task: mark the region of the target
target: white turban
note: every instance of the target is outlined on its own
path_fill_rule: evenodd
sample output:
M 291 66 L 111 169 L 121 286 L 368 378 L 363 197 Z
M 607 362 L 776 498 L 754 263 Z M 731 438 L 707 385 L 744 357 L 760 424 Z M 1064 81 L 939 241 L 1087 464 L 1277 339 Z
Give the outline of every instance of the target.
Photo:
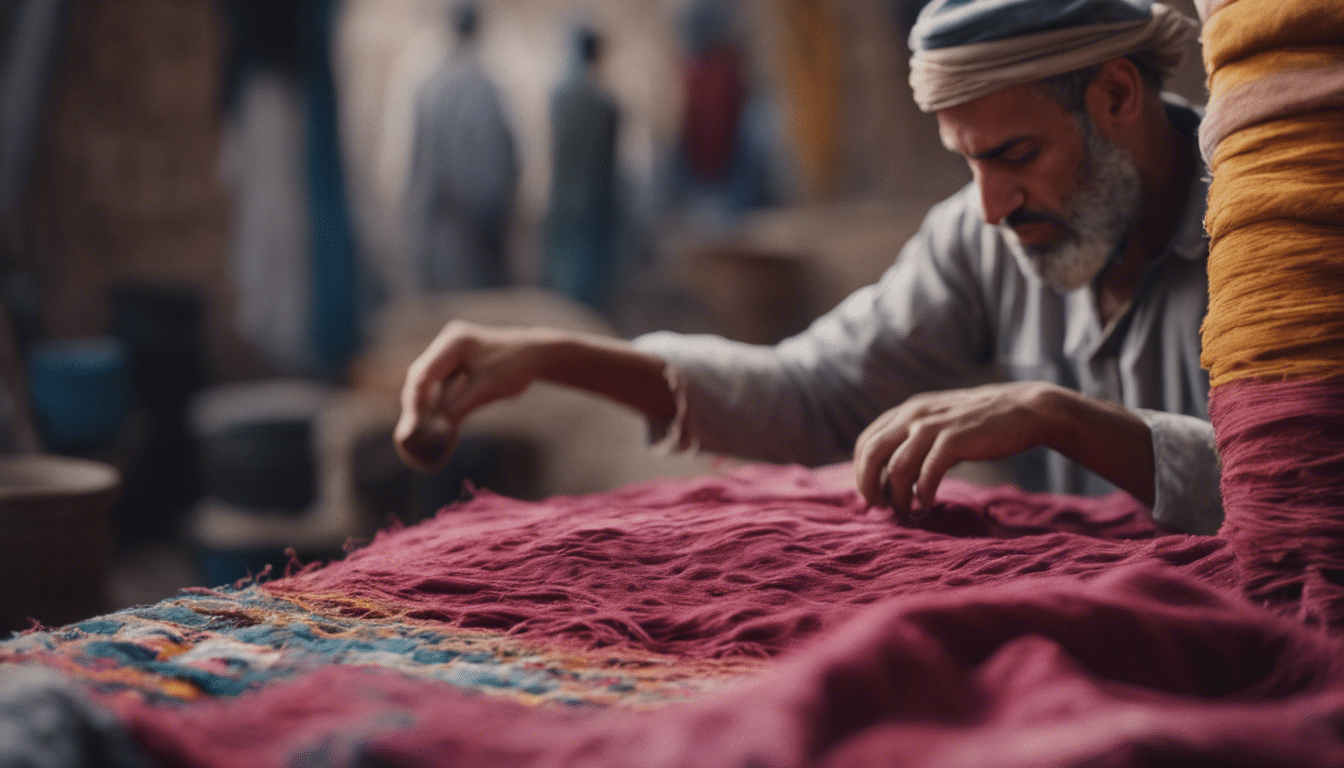
M 911 34 L 910 81 L 918 107 L 927 113 L 978 99 L 995 91 L 1099 64 L 1118 57 L 1132 56 L 1168 75 L 1177 68 L 1198 32 L 1198 23 L 1167 5 L 1136 0 L 988 0 L 978 1 L 936 0 L 924 9 Z

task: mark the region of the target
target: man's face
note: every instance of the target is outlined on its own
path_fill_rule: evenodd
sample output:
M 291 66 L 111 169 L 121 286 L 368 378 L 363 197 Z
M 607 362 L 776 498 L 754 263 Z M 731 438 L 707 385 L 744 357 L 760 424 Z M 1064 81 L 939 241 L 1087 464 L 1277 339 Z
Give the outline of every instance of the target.
M 1090 283 L 1115 253 L 1121 251 L 1142 207 L 1142 190 L 1138 173 L 1129 155 L 1100 135 L 1086 116 L 1074 117 L 1033 86 L 1022 84 L 937 113 L 943 144 L 967 159 L 979 190 L 982 209 L 988 222 L 1002 228 L 1015 255 L 1028 264 L 1045 282 L 1063 293 Z

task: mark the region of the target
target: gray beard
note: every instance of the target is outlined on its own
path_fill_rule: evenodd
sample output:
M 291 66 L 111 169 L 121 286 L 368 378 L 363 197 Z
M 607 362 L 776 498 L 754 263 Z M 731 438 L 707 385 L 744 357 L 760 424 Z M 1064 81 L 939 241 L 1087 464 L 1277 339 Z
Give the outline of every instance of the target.
M 1142 207 L 1143 190 L 1137 169 L 1130 155 L 1100 135 L 1086 115 L 1074 117 L 1084 141 L 1085 154 L 1079 168 L 1080 188 L 1069 201 L 1065 219 L 1069 229 L 1058 241 L 1042 246 L 1030 247 L 1022 244 L 1013 229 L 1000 225 L 1011 251 L 1046 283 L 1060 293 L 1067 293 L 1091 283 L 1112 260 L 1122 252 L 1135 226 Z

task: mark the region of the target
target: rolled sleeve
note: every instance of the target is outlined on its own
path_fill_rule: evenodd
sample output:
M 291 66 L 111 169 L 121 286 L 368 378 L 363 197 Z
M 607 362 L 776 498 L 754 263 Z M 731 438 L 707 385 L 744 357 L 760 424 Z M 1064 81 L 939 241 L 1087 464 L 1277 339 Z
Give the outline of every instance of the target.
M 1137 412 L 1151 430 L 1155 469 L 1155 500 L 1152 512 L 1153 519 L 1161 525 L 1181 532 L 1208 535 L 1216 534 L 1224 520 L 1220 484 L 1221 467 L 1211 422 L 1191 416 L 1137 408 Z
M 666 376 L 676 404 L 676 414 L 671 422 L 650 424 L 650 440 L 661 450 L 705 450 L 752 459 L 818 465 L 846 459 L 848 447 L 832 431 L 816 428 L 814 380 L 802 384 L 790 370 L 789 361 L 772 347 L 747 344 L 707 335 L 683 335 L 667 332 L 659 332 L 639 337 L 633 343 L 638 350 L 659 356 L 666 362 Z
M 635 338 L 632 345 L 639 351 L 656 355 L 665 361 L 664 375 L 673 398 L 675 408 L 672 420 L 648 421 L 649 442 L 658 453 L 668 453 L 698 449 L 698 444 L 691 438 L 686 426 L 688 410 L 686 377 L 679 365 L 669 360 L 676 356 L 669 350 L 675 350 L 678 335 L 670 332 L 659 332 Z
M 678 412 L 671 423 L 650 425 L 654 443 L 670 449 L 700 449 L 752 459 L 819 466 L 850 458 L 856 437 L 874 418 L 917 392 L 973 385 L 987 379 L 995 310 L 987 299 L 977 270 L 983 224 L 972 218 L 973 200 L 964 193 L 936 207 L 880 280 L 855 292 L 800 333 L 772 346 L 753 345 L 713 336 L 657 332 L 637 338 L 634 347 L 664 359 Z

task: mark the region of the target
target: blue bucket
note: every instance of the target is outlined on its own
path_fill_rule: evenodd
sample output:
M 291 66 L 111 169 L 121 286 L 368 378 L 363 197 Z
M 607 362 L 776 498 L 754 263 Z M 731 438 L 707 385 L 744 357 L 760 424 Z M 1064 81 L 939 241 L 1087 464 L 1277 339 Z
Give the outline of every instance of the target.
M 130 408 L 130 377 L 127 351 L 121 341 L 110 336 L 86 339 L 63 340 L 40 343 L 32 348 L 28 359 L 30 395 L 35 416 L 44 441 L 51 450 L 63 453 L 83 453 L 108 446 L 119 436 Z

